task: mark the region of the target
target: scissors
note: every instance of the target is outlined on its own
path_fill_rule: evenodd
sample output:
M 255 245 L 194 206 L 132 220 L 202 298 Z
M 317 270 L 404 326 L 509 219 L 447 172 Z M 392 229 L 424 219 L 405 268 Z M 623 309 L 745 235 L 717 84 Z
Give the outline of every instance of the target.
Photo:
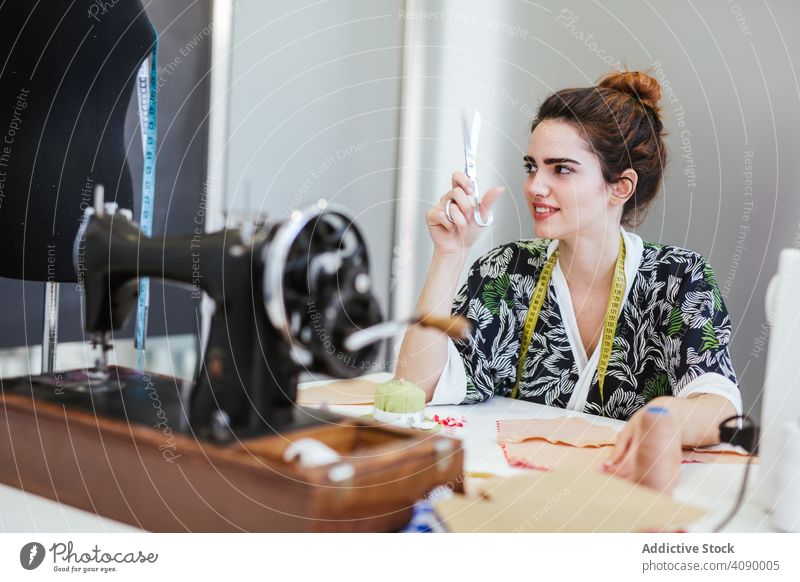
M 489 210 L 486 221 L 482 218 L 479 207 L 480 199 L 478 187 L 476 179 L 476 154 L 481 125 L 481 118 L 480 114 L 476 109 L 471 124 L 466 110 L 462 112 L 463 121 L 465 164 L 464 173 L 470 181 L 472 193 L 470 197 L 474 211 L 474 218 L 477 224 L 482 227 L 490 226 L 493 222 L 493 214 Z

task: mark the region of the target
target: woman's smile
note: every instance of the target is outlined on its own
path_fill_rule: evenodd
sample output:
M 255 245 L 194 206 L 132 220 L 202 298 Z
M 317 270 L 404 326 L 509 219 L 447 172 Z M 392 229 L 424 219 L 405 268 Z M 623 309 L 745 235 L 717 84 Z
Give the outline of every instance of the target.
M 534 210 L 534 220 L 544 220 L 552 216 L 561 210 L 556 207 L 542 203 L 538 203 L 534 202 L 533 206 Z

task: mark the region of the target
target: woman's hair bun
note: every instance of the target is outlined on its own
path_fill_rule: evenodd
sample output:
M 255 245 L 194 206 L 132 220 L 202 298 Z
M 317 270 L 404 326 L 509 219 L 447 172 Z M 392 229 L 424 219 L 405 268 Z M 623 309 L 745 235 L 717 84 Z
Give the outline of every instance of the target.
M 637 71 L 624 71 L 622 72 L 613 72 L 603 77 L 598 84 L 598 86 L 612 89 L 628 94 L 654 109 L 656 112 L 660 110 L 658 104 L 661 98 L 661 90 L 659 82 L 651 76 L 645 73 Z

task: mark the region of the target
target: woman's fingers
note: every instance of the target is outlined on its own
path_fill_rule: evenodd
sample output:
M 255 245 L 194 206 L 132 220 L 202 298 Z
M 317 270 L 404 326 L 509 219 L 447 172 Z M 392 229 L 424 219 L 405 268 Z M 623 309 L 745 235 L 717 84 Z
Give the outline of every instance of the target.
M 610 459 L 606 461 L 604 465 L 608 467 L 619 465 L 620 463 L 628 453 L 632 447 L 633 435 L 632 425 L 629 423 L 618 436 L 615 445 L 614 450 Z
M 634 476 L 635 464 L 635 456 L 630 449 L 626 455 L 618 465 L 612 467 L 609 472 L 614 475 L 624 479 L 630 479 Z
M 505 187 L 495 186 L 486 191 L 481 197 L 481 205 L 482 209 L 490 209 L 494 204 L 499 197 L 506 189 Z
M 461 215 L 465 218 L 468 224 L 472 220 L 473 212 L 473 207 L 469 198 L 463 189 L 459 188 L 456 188 L 447 195 L 453 201 L 450 206 L 451 210 L 451 215 L 453 215 L 454 206 L 457 206 L 460 211 Z
M 473 203 L 473 199 L 470 195 L 470 181 L 463 172 L 455 172 L 452 176 L 453 189 L 441 198 L 437 207 L 430 209 L 426 212 L 426 223 L 430 228 L 444 227 L 449 234 L 460 233 L 462 245 L 472 245 L 480 229 L 477 228 L 475 219 L 476 209 Z M 484 220 L 488 219 L 490 208 L 505 189 L 501 187 L 493 187 L 486 192 L 478 207 Z
M 603 470 L 607 473 L 623 478 L 627 478 L 632 475 L 634 466 L 633 467 L 634 455 L 632 449 L 627 449 L 621 458 L 617 462 L 613 463 L 607 462 L 603 464 Z
M 472 201 L 473 192 L 471 191 L 472 185 L 468 177 L 462 171 L 457 171 L 452 174 L 451 182 L 452 184 L 452 190 L 446 194 L 442 201 L 443 208 L 448 198 L 453 200 L 457 204 L 468 222 L 472 222 L 475 211 Z M 489 211 L 496 201 L 499 196 L 506 190 L 504 187 L 495 186 L 483 193 L 478 207 L 484 220 L 488 218 Z
M 465 217 L 461 210 L 459 205 L 455 202 L 450 205 L 450 216 L 459 232 L 464 232 L 468 227 L 468 221 Z
M 499 196 L 505 191 L 505 187 L 495 187 L 491 188 L 484 193 L 479 204 L 479 208 L 481 213 L 481 216 L 484 221 L 488 220 L 489 213 L 491 208 L 494 204 Z
M 435 207 L 428 210 L 426 214 L 426 223 L 430 226 L 441 226 L 450 232 L 451 232 L 456 228 L 454 223 L 448 219 L 443 208 Z
M 452 174 L 451 182 L 451 186 L 454 191 L 457 187 L 461 189 L 465 192 L 470 193 L 471 187 L 471 183 L 468 177 L 461 171 L 457 171 Z

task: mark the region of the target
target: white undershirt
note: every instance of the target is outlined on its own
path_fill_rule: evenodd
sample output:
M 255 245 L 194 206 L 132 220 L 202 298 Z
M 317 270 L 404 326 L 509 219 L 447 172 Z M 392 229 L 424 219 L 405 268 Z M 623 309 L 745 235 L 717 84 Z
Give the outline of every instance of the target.
M 569 342 L 577 368 L 579 377 L 566 408 L 570 410 L 583 411 L 599 361 L 600 349 L 595 349 L 591 358 L 588 358 L 582 342 L 568 286 L 558 260 L 551 278 Z M 465 398 L 467 378 L 463 361 L 453 341 L 448 338 L 448 358 L 430 401 L 430 405 L 461 404 Z M 679 393 L 678 397 L 686 397 L 700 393 L 710 393 L 722 396 L 731 401 L 738 414 L 742 413 L 742 403 L 740 391 L 730 379 L 717 373 L 705 373 L 688 383 Z M 626 286 L 621 307 L 624 307 L 638 271 L 643 251 L 643 241 L 637 234 L 627 232 L 621 227 L 626 253 L 625 264 Z M 548 259 L 558 246 L 558 240 L 553 240 L 547 248 Z

